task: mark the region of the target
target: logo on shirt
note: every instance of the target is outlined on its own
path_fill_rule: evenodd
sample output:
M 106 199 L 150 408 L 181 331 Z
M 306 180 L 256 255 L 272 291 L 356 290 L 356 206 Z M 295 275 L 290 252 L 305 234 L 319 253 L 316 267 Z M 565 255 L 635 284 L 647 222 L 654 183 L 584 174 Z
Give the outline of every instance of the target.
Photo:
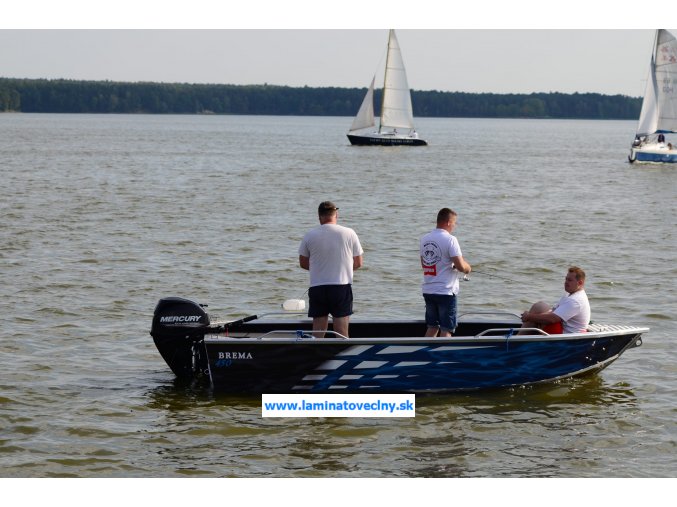
M 423 244 L 421 251 L 421 262 L 424 274 L 424 276 L 436 276 L 437 274 L 436 270 L 437 264 L 442 258 L 441 251 L 438 245 L 434 242 L 429 241 Z

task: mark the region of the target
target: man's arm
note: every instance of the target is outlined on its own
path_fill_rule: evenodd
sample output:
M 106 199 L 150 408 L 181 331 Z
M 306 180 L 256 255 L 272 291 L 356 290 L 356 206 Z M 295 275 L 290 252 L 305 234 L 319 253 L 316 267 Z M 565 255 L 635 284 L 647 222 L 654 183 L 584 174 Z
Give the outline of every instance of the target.
M 309 270 L 309 257 L 303 256 L 304 255 L 299 255 L 299 263 L 300 267 L 306 270 Z
M 562 322 L 562 319 L 558 315 L 551 311 L 543 313 L 524 312 L 521 316 L 523 322 L 531 322 L 537 324 L 554 324 Z
M 453 264 L 455 269 L 464 273 L 465 274 L 469 274 L 472 268 L 471 268 L 470 264 L 466 262 L 462 256 L 452 257 Z
M 353 259 L 353 270 L 359 269 L 363 264 L 363 259 L 362 255 L 358 255 L 360 256 L 354 256 Z

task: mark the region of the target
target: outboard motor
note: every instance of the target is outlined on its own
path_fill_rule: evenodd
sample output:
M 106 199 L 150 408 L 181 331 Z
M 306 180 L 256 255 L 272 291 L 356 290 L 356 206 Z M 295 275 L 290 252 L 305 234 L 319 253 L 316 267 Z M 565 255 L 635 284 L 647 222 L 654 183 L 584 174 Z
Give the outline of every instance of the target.
M 206 368 L 206 357 L 202 344 L 202 340 L 210 325 L 209 316 L 201 305 L 193 301 L 178 297 L 169 297 L 160 300 L 155 309 L 150 333 L 160 353 L 174 373 L 180 378 L 190 378 L 197 375 Z

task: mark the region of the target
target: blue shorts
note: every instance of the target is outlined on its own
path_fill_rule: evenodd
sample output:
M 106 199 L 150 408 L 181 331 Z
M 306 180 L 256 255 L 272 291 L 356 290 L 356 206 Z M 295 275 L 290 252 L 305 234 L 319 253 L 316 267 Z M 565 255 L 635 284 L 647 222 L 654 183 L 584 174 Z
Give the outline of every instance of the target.
M 353 301 L 352 284 L 345 285 L 324 285 L 311 287 L 309 290 L 309 303 L 308 316 L 313 318 L 327 316 L 331 314 L 333 318 L 345 317 L 353 314 Z
M 426 305 L 425 319 L 427 327 L 435 328 L 439 327 L 441 331 L 447 331 L 454 332 L 457 325 L 457 310 L 456 295 L 427 294 L 423 294 Z

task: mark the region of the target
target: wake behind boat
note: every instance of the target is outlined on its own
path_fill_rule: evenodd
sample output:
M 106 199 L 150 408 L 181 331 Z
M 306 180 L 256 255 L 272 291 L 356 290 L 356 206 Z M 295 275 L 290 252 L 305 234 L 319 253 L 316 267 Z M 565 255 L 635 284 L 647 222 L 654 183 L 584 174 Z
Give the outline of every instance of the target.
M 628 349 L 641 346 L 641 336 L 648 328 L 613 325 L 590 325 L 585 333 L 551 335 L 539 329 L 524 335 L 515 335 L 522 322 L 516 315 L 490 321 L 461 319 L 454 338 L 424 338 L 426 326 L 424 320 L 403 320 L 355 321 L 350 324 L 350 339 L 329 330 L 324 338 L 313 337 L 311 320 L 307 318 L 265 320 L 256 315 L 229 322 L 212 322 L 202 305 L 186 299 L 173 297 L 160 300 L 155 308 L 151 334 L 160 353 L 177 377 L 189 380 L 206 380 L 216 390 L 234 393 L 352 392 L 371 393 L 446 392 L 529 385 L 600 372 L 617 359 Z
M 628 158 L 630 162 L 677 163 L 677 137 L 673 137 L 671 142 L 669 135 L 677 133 L 677 40 L 668 30 L 658 29 L 656 34 L 652 53 L 648 80 L 641 111 L 637 132 L 631 148 L 631 152 Z
M 347 135 L 352 145 L 369 145 L 392 146 L 401 145 L 420 146 L 427 145 L 426 141 L 419 138 L 414 126 L 410 91 L 399 45 L 394 30 L 390 30 L 389 35 L 379 127 L 375 131 L 376 123 L 374 113 L 374 95 L 375 75 L 358 112 Z

